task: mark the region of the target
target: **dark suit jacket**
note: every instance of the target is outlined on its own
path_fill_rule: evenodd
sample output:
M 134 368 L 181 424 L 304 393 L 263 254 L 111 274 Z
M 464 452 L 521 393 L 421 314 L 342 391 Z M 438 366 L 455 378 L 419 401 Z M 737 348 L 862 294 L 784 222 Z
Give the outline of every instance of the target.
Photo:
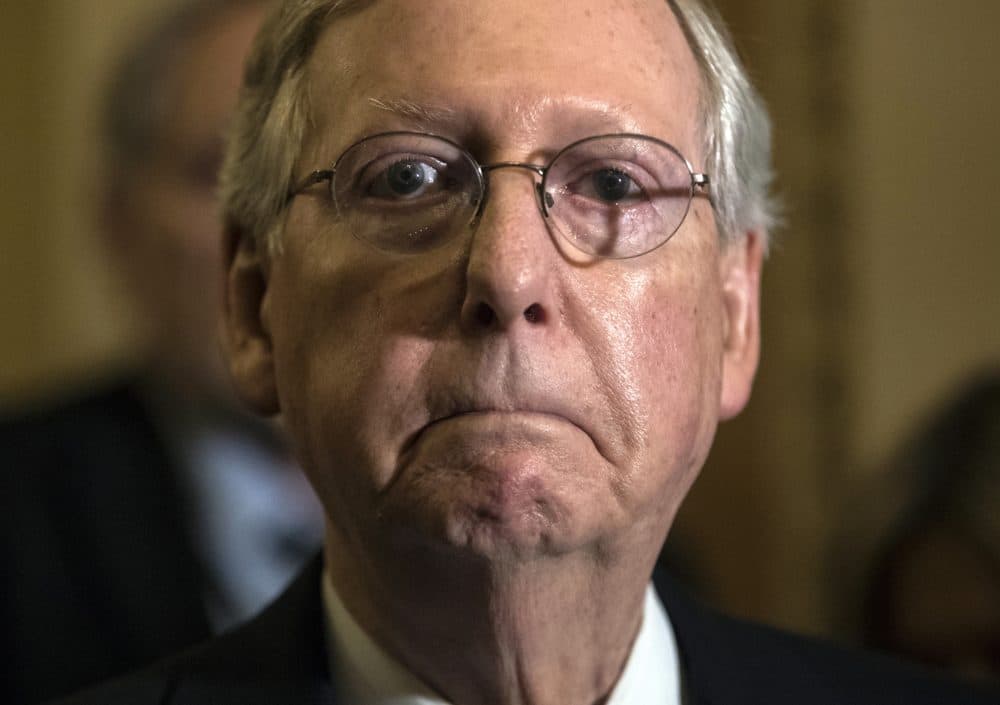
M 838 648 L 717 615 L 687 597 L 680 588 L 667 579 L 658 585 L 678 640 L 690 705 L 999 705 L 1000 695 L 976 692 L 927 675 L 918 670 L 882 658 L 843 651 Z M 60 705 L 320 705 L 338 705 L 327 667 L 320 589 L 321 561 L 315 560 L 285 594 L 255 619 L 232 632 L 145 671 L 65 701 Z
M 0 563 L 3 567 L 3 592 L 0 596 L 0 651 L 4 654 L 0 686 L 0 703 L 28 703 L 66 693 L 130 670 L 209 637 L 210 631 L 201 596 L 206 584 L 183 520 L 184 504 L 174 463 L 133 380 L 46 408 L 0 420 Z

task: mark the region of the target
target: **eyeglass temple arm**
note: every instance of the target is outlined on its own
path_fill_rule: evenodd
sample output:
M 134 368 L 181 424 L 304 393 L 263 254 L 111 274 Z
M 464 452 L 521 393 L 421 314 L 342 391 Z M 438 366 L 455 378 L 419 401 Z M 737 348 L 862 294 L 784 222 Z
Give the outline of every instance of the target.
M 296 185 L 291 188 L 287 194 L 286 203 L 304 190 L 315 184 L 323 181 L 327 181 L 333 178 L 334 172 L 332 169 L 315 171 L 311 173 Z
M 713 208 L 715 207 L 715 200 L 712 191 L 710 190 L 711 182 L 708 174 L 702 173 L 692 173 L 692 183 L 693 189 L 692 196 L 701 196 L 708 199 Z

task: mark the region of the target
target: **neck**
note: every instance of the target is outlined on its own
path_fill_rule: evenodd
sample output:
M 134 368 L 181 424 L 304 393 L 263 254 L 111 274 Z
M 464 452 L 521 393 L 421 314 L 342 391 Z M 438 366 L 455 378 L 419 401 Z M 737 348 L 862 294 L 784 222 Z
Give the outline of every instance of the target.
M 597 560 L 593 555 L 570 555 L 529 560 L 472 558 L 433 552 L 432 556 L 394 553 L 384 563 L 366 553 L 365 560 L 344 560 L 353 554 L 331 529 L 328 533 L 326 561 L 336 590 L 358 624 L 384 649 L 452 703 L 468 705 L 590 705 L 603 703 L 620 675 L 641 622 L 645 582 L 634 577 L 648 575 L 642 566 Z

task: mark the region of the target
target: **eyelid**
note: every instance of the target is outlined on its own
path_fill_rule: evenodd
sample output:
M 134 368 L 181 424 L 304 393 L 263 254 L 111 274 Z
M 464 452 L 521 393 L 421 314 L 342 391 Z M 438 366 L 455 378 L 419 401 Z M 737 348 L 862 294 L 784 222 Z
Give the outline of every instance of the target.
M 572 166 L 572 170 L 565 172 L 561 180 L 566 186 L 578 182 L 582 179 L 592 176 L 595 172 L 605 169 L 618 170 L 630 178 L 638 188 L 643 190 L 651 184 L 655 184 L 657 180 L 653 174 L 639 164 L 622 160 L 598 158 L 591 158 L 587 162 Z
M 363 182 L 372 183 L 387 172 L 389 168 L 397 164 L 408 161 L 416 161 L 429 165 L 439 173 L 448 167 L 447 163 L 429 155 L 420 155 L 412 153 L 399 153 L 382 155 L 365 163 L 351 178 L 355 185 Z

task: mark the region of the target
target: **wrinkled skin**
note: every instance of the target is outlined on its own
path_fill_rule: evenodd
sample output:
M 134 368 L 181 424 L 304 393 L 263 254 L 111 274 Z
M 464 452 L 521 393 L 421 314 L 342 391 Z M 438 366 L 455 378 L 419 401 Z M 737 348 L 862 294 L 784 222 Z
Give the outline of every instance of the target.
M 296 197 L 287 215 L 283 253 L 269 261 L 243 241 L 231 263 L 229 283 L 229 356 L 242 393 L 259 411 L 284 413 L 298 453 L 329 514 L 326 564 L 349 611 L 382 646 L 452 700 L 465 703 L 596 703 L 613 685 L 639 624 L 643 589 L 674 514 L 707 455 L 717 423 L 746 404 L 757 360 L 760 239 L 754 232 L 725 248 L 719 241 L 709 201 L 696 198 L 684 224 L 666 245 L 636 259 L 582 263 L 564 256 L 539 213 L 529 172 L 495 172 L 483 218 L 471 232 L 442 249 L 418 256 L 383 254 L 338 228 L 322 187 Z M 508 160 L 543 163 L 561 147 L 583 136 L 612 132 L 639 132 L 667 140 L 702 168 L 697 111 L 699 84 L 696 64 L 666 2 L 574 2 L 571 11 L 545 3 L 382 2 L 335 22 L 322 36 L 308 69 L 313 120 L 295 177 L 330 164 L 349 144 L 366 135 L 397 129 L 435 131 L 463 144 L 483 163 Z M 384 107 L 400 99 L 430 108 L 421 118 Z

